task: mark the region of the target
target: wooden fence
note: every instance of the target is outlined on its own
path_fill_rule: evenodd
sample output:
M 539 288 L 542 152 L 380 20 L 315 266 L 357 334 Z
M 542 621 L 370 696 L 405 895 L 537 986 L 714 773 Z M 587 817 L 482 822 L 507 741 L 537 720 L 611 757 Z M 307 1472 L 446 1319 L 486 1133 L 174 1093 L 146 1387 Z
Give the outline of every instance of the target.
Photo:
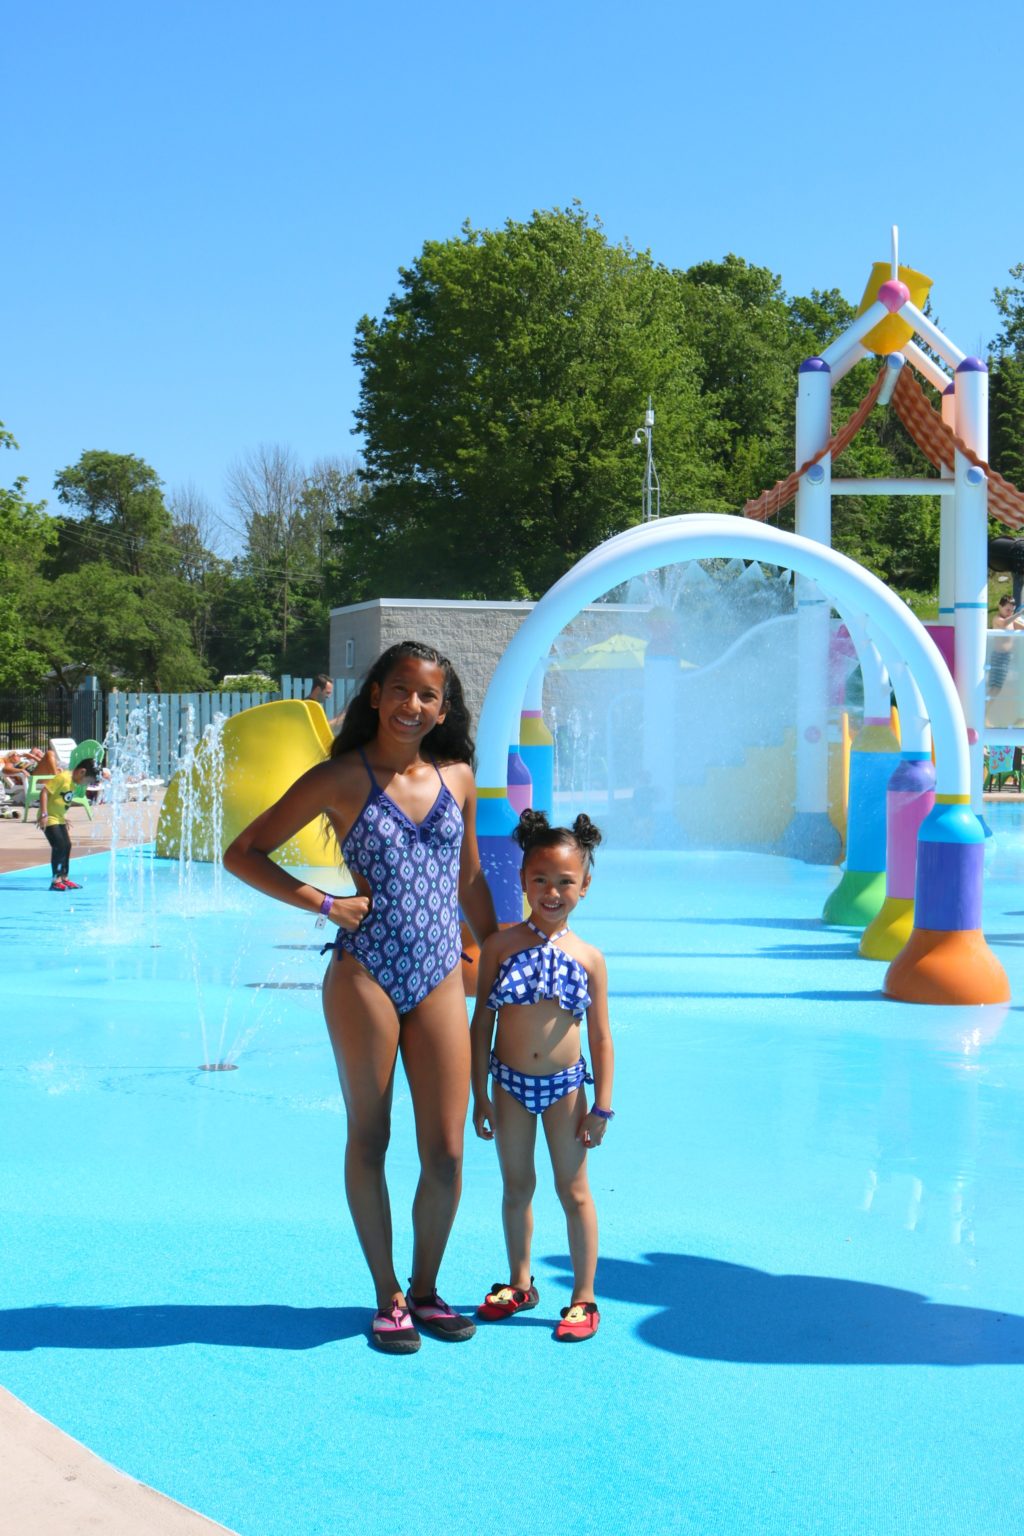
M 130 735 L 134 745 L 148 756 L 148 775 L 166 780 L 170 778 L 187 751 L 190 740 L 197 743 L 217 715 L 228 717 L 261 704 L 282 699 L 304 699 L 312 689 L 313 679 L 287 676 L 281 678 L 279 691 L 263 693 L 241 692 L 228 690 L 200 693 L 113 693 L 106 695 L 103 731 L 96 734 L 101 739 L 116 729 L 117 738 L 122 742 Z M 334 679 L 334 692 L 327 706 L 328 715 L 335 714 L 356 690 L 354 679 Z
M 89 678 L 69 700 L 57 690 L 0 694 L 0 750 L 46 747 L 50 738 L 72 736 L 79 741 L 90 739 L 105 740 L 112 731 L 122 743 L 130 732 L 133 746 L 141 758 L 136 767 L 150 776 L 169 779 L 187 750 L 190 732 L 196 742 L 218 714 L 228 717 L 255 706 L 280 699 L 304 699 L 313 687 L 313 678 L 284 675 L 277 691 L 261 693 L 226 690 L 188 693 L 101 692 L 94 678 Z M 329 718 L 338 713 L 356 692 L 356 679 L 334 679 L 334 692 L 326 708 Z

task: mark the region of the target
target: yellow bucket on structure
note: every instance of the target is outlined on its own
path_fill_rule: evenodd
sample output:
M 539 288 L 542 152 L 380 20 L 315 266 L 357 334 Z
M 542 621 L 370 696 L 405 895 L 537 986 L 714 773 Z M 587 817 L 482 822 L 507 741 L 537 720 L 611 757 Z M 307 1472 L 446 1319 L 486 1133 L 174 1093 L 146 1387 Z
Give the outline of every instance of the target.
M 862 346 L 881 356 L 901 350 L 913 335 L 913 327 L 897 315 L 889 315 L 880 321 L 863 339 Z M 901 264 L 898 269 L 899 280 L 909 288 L 911 300 L 917 308 L 923 310 L 932 285 L 932 278 Z M 873 267 L 857 312 L 858 317 L 876 300 L 880 287 L 892 277 L 892 262 L 876 262 Z

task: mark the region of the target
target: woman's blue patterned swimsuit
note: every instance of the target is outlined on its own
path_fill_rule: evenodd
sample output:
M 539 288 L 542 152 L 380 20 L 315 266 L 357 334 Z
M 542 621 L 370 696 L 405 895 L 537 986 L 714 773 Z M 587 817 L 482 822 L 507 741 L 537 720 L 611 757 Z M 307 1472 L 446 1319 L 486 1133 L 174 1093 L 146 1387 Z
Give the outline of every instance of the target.
M 591 1002 L 587 972 L 580 962 L 555 945 L 554 940 L 562 937 L 569 930 L 565 929 L 549 937 L 528 919 L 525 925 L 541 939 L 543 943 L 515 952 L 502 962 L 488 1001 L 488 1008 L 496 1010 L 508 1005 L 528 1005 L 543 999 L 551 999 L 577 1018 L 582 1018 Z
M 359 750 L 371 783 L 367 801 L 341 846 L 348 869 L 361 875 L 370 886 L 371 910 L 355 932 L 339 929 L 334 945 L 339 961 L 343 950 L 352 955 L 387 993 L 400 1016 L 414 1008 L 459 965 L 462 947 L 458 905 L 460 856 L 464 827 L 461 811 L 434 763 L 441 784 L 435 803 L 423 822 L 416 824 L 379 788 L 364 752 Z

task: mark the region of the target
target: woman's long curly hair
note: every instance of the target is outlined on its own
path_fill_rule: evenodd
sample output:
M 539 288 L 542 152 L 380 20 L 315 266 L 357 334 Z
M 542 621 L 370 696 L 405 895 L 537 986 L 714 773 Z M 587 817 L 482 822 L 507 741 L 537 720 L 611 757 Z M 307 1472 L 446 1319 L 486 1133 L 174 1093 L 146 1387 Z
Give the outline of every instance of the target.
M 389 647 L 370 668 L 358 692 L 347 707 L 341 728 L 333 744 L 331 756 L 336 757 L 364 746 L 376 737 L 379 722 L 378 713 L 369 700 L 374 685 L 382 685 L 400 661 L 411 658 L 436 666 L 443 673 L 445 719 L 433 728 L 424 739 L 420 749 L 424 754 L 441 762 L 464 762 L 475 767 L 475 744 L 471 734 L 469 713 L 465 702 L 461 683 L 450 660 L 430 646 L 411 640 L 405 640 Z

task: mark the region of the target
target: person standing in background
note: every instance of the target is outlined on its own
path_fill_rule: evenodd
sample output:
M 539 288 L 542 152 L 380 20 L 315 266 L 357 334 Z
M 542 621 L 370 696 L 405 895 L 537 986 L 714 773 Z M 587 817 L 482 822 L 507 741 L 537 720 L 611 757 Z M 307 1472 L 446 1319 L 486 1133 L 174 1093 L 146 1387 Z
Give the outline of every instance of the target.
M 330 677 L 325 673 L 320 673 L 315 675 L 312 688 L 305 701 L 319 703 L 326 714 L 328 704 L 333 693 L 333 683 Z M 328 724 L 336 735 L 346 715 L 344 707 L 338 714 L 332 717 L 328 716 Z

